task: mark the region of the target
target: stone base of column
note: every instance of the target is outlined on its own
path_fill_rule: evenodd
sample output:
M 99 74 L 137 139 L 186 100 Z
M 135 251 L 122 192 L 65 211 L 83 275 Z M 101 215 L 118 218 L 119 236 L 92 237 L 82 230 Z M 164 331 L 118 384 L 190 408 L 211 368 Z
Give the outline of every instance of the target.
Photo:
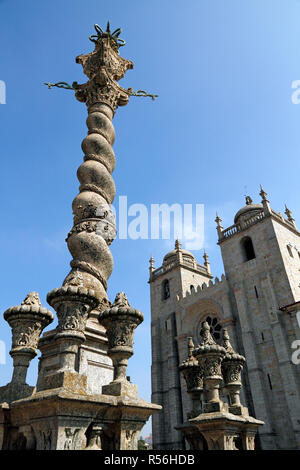
M 120 382 L 112 382 L 109 384 L 102 387 L 102 392 L 104 395 L 121 396 L 125 396 L 133 398 L 137 398 L 138 394 L 138 389 L 137 385 L 133 384 L 132 384 L 128 381 L 124 381 Z
M 210 402 L 204 403 L 203 408 L 203 412 L 206 413 L 222 412 L 227 412 L 228 410 L 228 406 L 227 404 L 222 402 L 223 401 L 216 401 L 214 402 Z
M 18 384 L 10 383 L 5 386 L 0 387 L 0 403 L 7 402 L 5 403 L 10 403 L 16 400 L 17 400 L 31 396 L 34 390 L 34 387 L 26 384 Z
M 137 450 L 137 445 L 139 433 L 150 416 L 162 408 L 158 405 L 148 403 L 141 399 L 129 398 L 125 400 L 121 397 L 104 395 L 84 395 L 76 394 L 64 388 L 59 388 L 37 392 L 30 397 L 13 403 L 12 406 L 0 411 L 0 449 L 5 450 L 104 450 L 108 451 L 117 450 Z
M 191 423 L 187 422 L 184 423 L 179 425 L 175 427 L 176 430 L 181 431 L 182 434 L 185 438 L 189 446 L 189 450 L 207 450 L 207 445 L 205 440 L 195 425 L 191 425 Z
M 87 391 L 87 377 L 84 375 L 76 373 L 78 372 L 64 371 L 58 371 L 55 373 L 44 377 L 43 382 L 40 387 L 39 391 L 51 389 L 63 388 L 64 389 L 80 395 L 86 395 Z
M 242 416 L 249 416 L 248 408 L 241 405 L 232 405 L 231 407 L 230 405 L 228 411 L 233 414 L 235 415 Z
M 248 416 L 238 416 L 227 412 L 217 412 L 215 413 L 204 413 L 193 419 L 189 420 L 192 425 L 196 426 L 198 431 L 204 438 L 207 444 L 208 450 L 254 450 L 254 440 L 257 429 L 265 423 Z

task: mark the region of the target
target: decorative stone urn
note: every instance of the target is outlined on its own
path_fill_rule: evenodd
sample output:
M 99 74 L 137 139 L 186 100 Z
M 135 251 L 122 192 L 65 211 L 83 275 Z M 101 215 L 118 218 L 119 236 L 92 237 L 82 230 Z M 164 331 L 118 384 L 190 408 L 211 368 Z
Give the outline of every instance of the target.
M 114 379 L 109 385 L 102 387 L 102 392 L 106 394 L 117 395 L 127 394 L 132 395 L 136 395 L 137 389 L 135 385 L 129 383 L 126 376 L 126 372 L 129 358 L 133 355 L 133 342 L 134 330 L 144 319 L 143 314 L 139 311 L 131 307 L 124 292 L 120 292 L 116 296 L 114 303 L 110 309 L 106 309 L 99 314 L 99 323 L 105 327 L 108 339 L 108 355 L 112 360 L 114 368 Z
M 226 354 L 223 360 L 222 365 L 222 372 L 224 380 L 225 385 L 229 393 L 231 402 L 230 404 L 229 411 L 234 414 L 243 414 L 243 410 L 245 413 L 245 407 L 242 406 L 240 402 L 240 391 L 242 386 L 241 379 L 241 373 L 243 369 L 245 362 L 245 357 L 236 353 L 231 345 L 229 335 L 227 329 L 223 329 L 223 346 L 226 350 Z
M 192 410 L 188 414 L 188 418 L 192 418 L 198 416 L 202 411 L 202 404 L 203 382 L 203 364 L 200 365 L 193 355 L 194 345 L 191 336 L 188 339 L 188 355 L 187 359 L 180 364 L 179 369 L 183 376 L 185 380 L 187 387 L 187 391 L 191 398 L 192 402 Z
M 203 327 L 204 332 L 202 341 L 198 347 L 193 352 L 194 357 L 198 360 L 199 365 L 203 367 L 204 393 L 204 399 L 205 401 L 203 409 L 204 412 L 221 411 L 224 405 L 219 396 L 219 387 L 223 379 L 221 369 L 221 364 L 226 352 L 225 348 L 216 344 L 210 333 L 210 328 L 207 322 L 204 322 Z
M 10 397 L 16 399 L 18 395 L 23 396 L 25 387 L 32 390 L 26 383 L 27 370 L 31 360 L 36 356 L 37 352 L 38 343 L 42 330 L 52 322 L 54 318 L 52 313 L 41 305 L 38 293 L 32 291 L 26 297 L 24 301 L 18 306 L 11 307 L 4 312 L 4 317 L 12 329 L 12 347 L 10 354 L 13 359 L 13 367 L 14 367 L 12 379 L 9 385 L 10 389 L 14 388 L 14 391 L 10 390 Z
M 47 301 L 56 311 L 58 319 L 58 323 L 57 332 L 54 339 L 60 344 L 60 370 L 74 372 L 75 370 L 75 359 L 79 345 L 85 341 L 84 332 L 88 316 L 91 310 L 97 306 L 99 302 L 92 289 L 88 289 L 82 286 L 64 286 L 50 291 L 47 296 Z

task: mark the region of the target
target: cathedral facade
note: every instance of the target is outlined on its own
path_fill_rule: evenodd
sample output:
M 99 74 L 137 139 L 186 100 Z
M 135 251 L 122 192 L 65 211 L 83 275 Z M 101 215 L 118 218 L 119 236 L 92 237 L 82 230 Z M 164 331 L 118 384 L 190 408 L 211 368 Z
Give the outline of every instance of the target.
M 245 356 L 247 361 L 243 373 L 243 390 L 240 396 L 252 415 L 265 423 L 259 431 L 257 446 L 263 449 L 300 449 L 300 365 L 292 360 L 294 340 L 300 340 L 300 330 L 297 320 L 297 314 L 300 309 L 300 234 L 290 211 L 286 208 L 285 217 L 271 208 L 265 192 L 261 187 L 261 204 L 255 204 L 248 195 L 245 204 L 235 215 L 233 225 L 224 230 L 218 214 L 216 220 L 218 237 L 225 273 L 220 279 L 212 277 L 208 255 L 204 252 L 204 264 L 199 264 L 190 252 L 183 249 L 177 239 L 174 249 L 164 257 L 161 267 L 155 269 L 152 257 L 150 263 L 152 364 L 152 402 L 162 405 L 162 410 L 153 416 L 153 449 L 184 449 L 187 445 L 181 433 L 175 428 L 186 421 L 191 404 L 184 379 L 180 376 L 179 365 L 186 359 L 188 338 L 192 337 L 195 346 L 201 341 L 204 321 L 210 325 L 210 331 L 215 341 L 220 343 L 223 328 L 228 330 L 234 349 Z M 224 386 L 220 391 L 224 401 L 230 400 Z

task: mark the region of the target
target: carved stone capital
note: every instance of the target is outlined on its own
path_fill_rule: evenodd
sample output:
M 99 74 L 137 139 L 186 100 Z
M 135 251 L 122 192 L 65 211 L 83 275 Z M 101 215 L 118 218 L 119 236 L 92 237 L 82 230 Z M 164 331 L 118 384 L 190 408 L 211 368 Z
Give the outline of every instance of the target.
M 122 58 L 118 52 L 118 43 L 109 30 L 105 32 L 95 25 L 97 35 L 94 36 L 95 50 L 89 54 L 77 56 L 76 62 L 82 65 L 84 73 L 88 76 L 89 80 L 86 84 L 79 85 L 75 82 L 72 84 L 75 89 L 75 95 L 78 100 L 86 103 L 88 107 L 98 102 L 106 103 L 114 112 L 118 106 L 127 104 L 130 95 L 129 91 L 119 86 L 117 82 L 124 77 L 127 70 L 133 68 L 133 63 L 129 60 Z
M 108 346 L 109 344 L 108 355 L 112 359 L 115 368 L 114 381 L 122 381 L 126 380 L 126 371 L 128 360 L 133 355 L 133 337 L 135 328 L 143 321 L 143 316 L 141 312 L 131 307 L 128 302 L 126 295 L 122 292 L 117 294 L 115 301 L 111 308 L 103 310 L 98 317 L 99 323 L 105 327 L 108 339 Z
M 8 322 L 12 329 L 12 348 L 10 353 L 13 357 L 14 352 L 31 351 L 35 356 L 40 335 L 43 329 L 53 321 L 53 313 L 41 306 L 40 300 L 38 294 L 35 292 L 31 292 L 19 306 L 11 307 L 4 312 L 4 319 Z
M 99 302 L 95 295 L 95 291 L 79 286 L 70 285 L 57 288 L 48 293 L 47 300 L 48 302 L 56 311 L 58 319 L 58 324 L 56 337 L 68 337 L 70 336 L 85 339 L 84 332 L 87 320 L 90 310 L 96 307 Z
M 225 385 L 228 385 L 232 383 L 236 383 L 241 384 L 241 372 L 242 372 L 245 361 L 243 357 L 236 354 L 237 355 L 231 356 L 226 356 L 222 363 L 222 372 L 224 380 Z M 233 357 L 236 356 L 238 357 Z

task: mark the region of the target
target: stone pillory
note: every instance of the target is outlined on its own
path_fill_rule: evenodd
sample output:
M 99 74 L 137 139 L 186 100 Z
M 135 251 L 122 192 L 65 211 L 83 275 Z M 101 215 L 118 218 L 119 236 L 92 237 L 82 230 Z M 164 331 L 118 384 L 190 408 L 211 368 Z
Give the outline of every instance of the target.
M 78 169 L 79 191 L 73 202 L 73 226 L 67 237 L 67 244 L 72 257 L 71 268 L 62 285 L 48 293 L 47 300 L 56 312 L 58 321 L 56 328 L 46 332 L 40 339 L 41 331 L 53 321 L 53 313 L 42 307 L 37 293 L 31 292 L 19 307 L 10 307 L 3 315 L 12 329 L 12 348 L 10 352 L 14 362 L 14 370 L 11 382 L 0 389 L 0 449 L 126 450 L 137 449 L 137 442 L 140 431 L 151 414 L 162 408 L 138 398 L 136 385 L 130 383 L 126 376 L 127 363 L 133 352 L 133 337 L 135 328 L 143 321 L 142 313 L 131 307 L 124 292 L 117 294 L 115 302 L 111 304 L 107 296 L 107 282 L 113 270 L 113 259 L 109 248 L 116 235 L 116 224 L 110 206 L 114 199 L 116 191 L 112 175 L 115 165 L 115 155 L 112 147 L 115 137 L 112 119 L 118 107 L 126 105 L 131 95 L 156 97 L 141 91 L 133 93 L 132 89 L 125 90 L 118 83 L 128 69 L 133 69 L 133 63 L 119 55 L 119 48 L 126 43 L 119 37 L 121 29 L 111 32 L 108 24 L 106 32 L 95 24 L 96 34 L 89 37 L 95 46 L 94 52 L 75 58 L 89 79 L 86 83 L 69 85 L 63 82 L 57 83 L 58 87 L 75 90 L 76 99 L 87 104 L 88 115 L 87 120 L 88 134 L 82 143 L 84 161 Z M 31 360 L 37 353 L 37 347 L 42 351 L 36 388 L 26 385 L 26 371 Z

